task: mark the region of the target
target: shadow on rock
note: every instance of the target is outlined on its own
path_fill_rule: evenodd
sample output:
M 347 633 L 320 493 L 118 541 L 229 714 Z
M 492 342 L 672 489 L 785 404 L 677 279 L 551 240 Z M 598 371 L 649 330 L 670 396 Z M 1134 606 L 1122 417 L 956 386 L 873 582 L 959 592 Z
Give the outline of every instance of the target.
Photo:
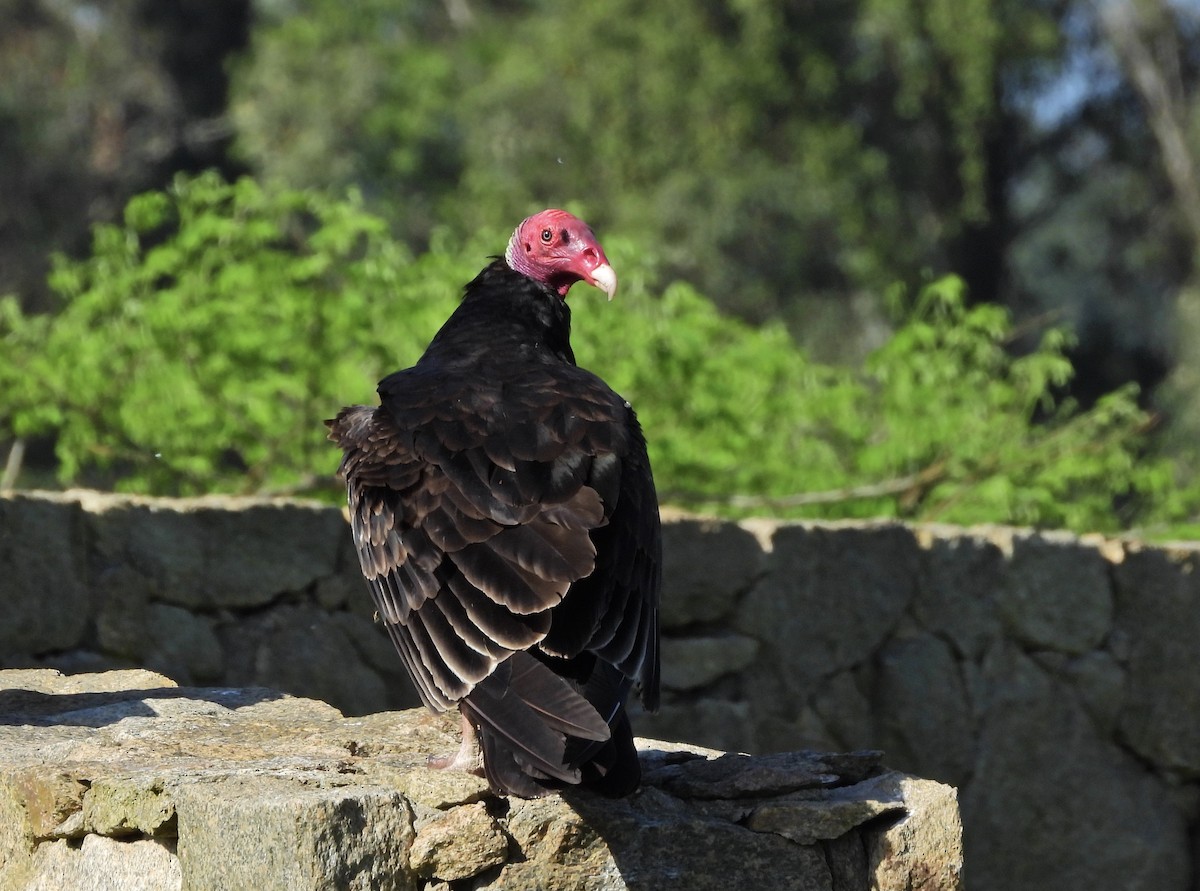
M 207 702 L 229 710 L 282 698 L 285 694 L 266 688 L 203 688 L 168 686 L 161 683 L 167 679 L 153 673 L 133 670 L 126 672 L 108 672 L 107 676 L 146 675 L 143 685 L 133 684 L 127 689 L 116 689 L 120 684 L 138 678 L 113 678 L 112 690 L 83 689 L 71 691 L 72 678 L 59 676 L 59 690 L 46 689 L 34 680 L 39 675 L 45 676 L 45 670 L 30 670 L 30 683 L 21 682 L 22 671 L 5 671 L 6 686 L 0 689 L 0 725 L 103 727 L 129 717 L 158 717 L 172 714 L 178 710 L 174 704 Z M 81 684 L 94 675 L 79 676 Z

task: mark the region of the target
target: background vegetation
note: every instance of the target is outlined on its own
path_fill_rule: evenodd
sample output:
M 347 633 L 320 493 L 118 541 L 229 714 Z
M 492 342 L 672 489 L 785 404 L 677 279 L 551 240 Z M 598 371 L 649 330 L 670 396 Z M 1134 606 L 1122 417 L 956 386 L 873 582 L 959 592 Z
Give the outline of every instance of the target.
M 1106 4 L 1009 0 L 851 0 L 806 4 L 767 0 L 559 5 L 511 0 L 414 2 L 295 0 L 91 3 L 0 0 L 0 293 L 0 441 L 27 446 L 24 465 L 11 460 L 4 484 L 80 483 L 168 493 L 208 491 L 329 492 L 335 460 L 319 422 L 343 403 L 371 400 L 374 380 L 417 357 L 462 288 L 525 212 L 565 203 L 594 223 L 622 276 L 622 298 L 610 306 L 574 293 L 577 354 L 638 405 L 667 500 L 709 510 L 827 516 L 879 515 L 1181 532 L 1200 509 L 1193 430 L 1200 430 L 1200 315 L 1193 269 L 1200 238 L 1200 13 L 1162 0 L 1119 0 Z

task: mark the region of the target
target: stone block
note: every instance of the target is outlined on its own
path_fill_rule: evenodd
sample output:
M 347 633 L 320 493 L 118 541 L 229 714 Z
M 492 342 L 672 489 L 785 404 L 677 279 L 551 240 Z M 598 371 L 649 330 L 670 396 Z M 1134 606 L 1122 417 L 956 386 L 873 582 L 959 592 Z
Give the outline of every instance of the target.
M 879 779 L 882 796 L 905 801 L 905 814 L 881 832 L 868 838 L 867 849 L 872 891 L 928 891 L 960 887 L 962 880 L 964 861 L 962 848 L 951 840 L 961 829 L 956 789 L 950 786 L 908 776 L 892 774 Z
M 626 799 L 609 800 L 576 788 L 533 801 L 493 797 L 480 777 L 452 771 L 430 771 L 424 758 L 453 748 L 456 718 L 413 711 L 346 719 L 327 705 L 261 690 L 175 688 L 137 673 L 69 679 L 52 672 L 0 672 L 0 891 L 37 888 L 299 891 L 318 889 L 516 888 L 591 891 L 678 887 L 706 891 L 738 886 L 843 891 L 902 886 L 904 862 L 912 865 L 911 886 L 934 891 L 959 891 L 958 873 L 930 871 L 925 853 L 933 847 L 962 854 L 958 823 L 910 781 L 880 767 L 877 753 L 787 753 L 766 757 L 727 755 L 694 747 L 639 741 L 644 780 L 641 790 Z M 873 871 L 894 884 L 868 884 Z M 933 813 L 935 822 L 912 828 L 924 815 Z
M 40 846 L 30 870 L 30 880 L 19 887 L 24 891 L 160 891 L 181 891 L 182 877 L 179 860 L 169 840 L 119 839 L 97 835 L 87 835 L 78 846 L 62 840 Z M 0 888 L 5 888 L 5 880 L 0 877 Z
M 93 609 L 86 581 L 86 549 L 79 505 L 66 498 L 27 494 L 0 495 L 0 601 L 4 606 L 3 619 L 0 623 L 0 664 L 17 654 L 37 654 L 74 647 L 82 643 Z
M 314 588 L 314 595 L 319 605 L 330 610 L 346 608 L 363 613 L 369 620 L 374 609 L 369 587 L 362 575 L 358 556 L 352 540 L 349 524 L 344 522 L 338 537 L 334 574 L 319 578 Z
M 336 774 L 328 779 L 267 775 L 233 776 L 206 782 L 181 782 L 175 793 L 179 815 L 179 851 L 184 885 L 191 891 L 226 891 L 235 887 L 260 891 L 404 891 L 418 887 L 408 867 L 408 851 L 413 841 L 412 812 L 400 793 L 392 789 L 336 783 Z
M 394 645 L 381 624 L 370 621 L 350 612 L 337 612 L 330 617 L 353 644 L 354 652 L 362 662 L 379 680 L 383 689 L 382 698 L 373 704 L 364 698 L 356 704 L 364 712 L 413 708 L 421 705 L 420 699 Z M 344 710 L 349 714 L 359 713 L 347 706 Z
M 1101 643 L 1112 629 L 1113 593 L 1109 578 L 1109 565 L 1098 549 L 1064 533 L 1012 533 L 1008 566 L 998 593 L 999 613 L 1013 637 L 1026 646 L 1077 655 L 1087 652 Z
M 388 700 L 388 691 L 381 677 L 365 663 L 339 619 L 320 609 L 299 606 L 278 608 L 261 621 L 252 683 L 278 688 L 292 694 L 326 701 L 348 714 L 363 714 L 377 710 Z M 400 668 L 398 655 L 396 668 Z
M 980 531 L 967 531 L 951 527 L 922 525 L 913 529 L 921 548 L 918 590 L 913 603 L 913 616 L 924 628 L 950 641 L 959 655 L 968 659 L 978 659 L 1002 630 L 996 607 L 999 591 L 1007 572 L 1006 559 L 1000 547 Z
M 1164 784 L 1126 751 L 1102 736 L 1083 709 L 1060 683 L 1012 645 L 999 646 L 987 655 L 984 667 L 990 694 L 982 719 L 975 772 L 961 799 L 971 886 L 1010 891 L 1041 891 L 1048 888 L 1067 889 L 1121 888 L 1125 891 L 1185 891 L 1190 885 L 1185 818 L 1172 804 Z
M 874 665 L 876 680 L 872 711 L 877 723 L 877 736 L 869 743 L 889 752 L 895 764 L 904 770 L 954 785 L 960 785 L 969 779 L 974 767 L 974 716 L 960 670 L 949 644 L 929 633 L 917 636 L 893 639 L 882 648 Z
M 738 630 L 764 644 L 762 661 L 787 680 L 789 688 L 802 698 L 810 694 L 821 679 L 869 659 L 906 613 L 914 597 L 918 549 L 912 532 L 897 524 L 850 526 L 784 525 L 774 533 L 767 573 L 743 600 L 734 624 Z
M 750 888 L 790 888 L 802 891 L 833 891 L 829 868 L 820 847 L 800 845 L 772 832 L 754 832 L 725 818 L 708 816 L 652 786 L 635 797 L 604 808 L 594 799 L 571 797 L 512 802 L 508 825 L 521 856 L 506 865 L 494 880 L 478 887 L 498 891 L 543 891 L 550 888 L 577 891 L 621 891 L 625 889 L 686 887 L 692 891 L 728 891 L 734 874 L 738 885 Z
M 1123 666 L 1107 651 L 1097 650 L 1067 660 L 1060 670 L 1070 689 L 1074 690 L 1080 702 L 1102 734 L 1112 737 L 1128 696 L 1128 676 Z
M 763 554 L 761 545 L 752 533 L 732 523 L 707 519 L 677 517 L 665 519 L 663 527 L 663 565 L 662 622 L 667 629 L 714 622 L 731 616 L 740 596 L 751 586 L 763 570 Z
M 440 812 L 419 826 L 410 852 L 412 869 L 419 875 L 449 882 L 465 880 L 502 866 L 509 858 L 509 839 L 483 802 L 476 802 Z
M 129 566 L 149 581 L 154 599 L 191 609 L 242 608 L 262 606 L 284 593 L 302 590 L 335 572 L 338 546 L 345 524 L 338 509 L 312 503 L 217 497 L 190 499 L 116 498 L 88 492 L 83 501 L 103 567 Z
M 875 705 L 872 688 L 874 683 L 868 668 L 864 667 L 840 672 L 822 682 L 809 699 L 810 707 L 818 718 L 827 738 L 802 742 L 807 746 L 819 745 L 855 749 L 880 747 Z M 770 748 L 782 748 L 776 744 Z
M 1146 550 L 1131 552 L 1115 572 L 1117 583 L 1117 633 L 1125 640 L 1128 681 L 1119 718 L 1120 733 L 1132 748 L 1151 762 L 1193 779 L 1200 779 L 1200 582 L 1200 552 L 1192 548 L 1172 551 Z
M 662 641 L 662 683 L 667 689 L 688 690 L 706 686 L 726 675 L 741 671 L 753 662 L 759 650 L 758 642 L 744 635 L 726 634 L 690 637 L 664 637 Z
M 127 564 L 107 565 L 94 575 L 94 588 L 99 604 L 95 622 L 97 643 L 104 652 L 123 659 L 138 660 L 145 656 L 149 640 L 146 625 L 147 614 L 153 590 L 151 581 Z
M 224 664 L 224 657 L 221 645 L 215 631 L 215 621 L 204 615 L 199 615 L 179 607 L 158 603 L 146 606 L 144 626 L 146 637 L 142 663 L 152 670 L 174 672 L 184 684 L 220 681 Z

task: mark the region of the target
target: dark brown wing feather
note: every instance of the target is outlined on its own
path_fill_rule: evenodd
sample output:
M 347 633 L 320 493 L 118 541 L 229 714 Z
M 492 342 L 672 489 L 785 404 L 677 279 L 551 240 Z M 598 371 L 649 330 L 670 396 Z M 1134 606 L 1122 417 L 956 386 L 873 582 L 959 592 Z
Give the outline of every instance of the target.
M 629 406 L 590 373 L 565 365 L 523 368 L 507 378 L 501 370 L 487 380 L 444 373 L 434 380 L 417 368 L 391 376 L 381 387 L 383 406 L 346 408 L 331 424 L 331 436 L 346 452 L 340 469 L 347 482 L 352 528 L 359 558 L 380 612 L 425 703 L 440 711 L 467 697 L 515 653 L 533 648 L 567 660 L 592 651 L 638 684 L 649 707 L 657 704 L 658 517 L 644 444 Z M 485 696 L 474 711 L 487 711 Z

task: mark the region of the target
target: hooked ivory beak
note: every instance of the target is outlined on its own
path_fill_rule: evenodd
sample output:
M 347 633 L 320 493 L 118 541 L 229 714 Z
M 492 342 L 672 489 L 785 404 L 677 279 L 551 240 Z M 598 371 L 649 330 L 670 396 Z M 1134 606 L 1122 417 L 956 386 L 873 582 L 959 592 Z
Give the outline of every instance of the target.
M 611 266 L 606 263 L 598 266 L 591 270 L 589 279 L 590 283 L 605 292 L 609 301 L 614 298 L 617 287 L 617 279 L 616 274 Z

